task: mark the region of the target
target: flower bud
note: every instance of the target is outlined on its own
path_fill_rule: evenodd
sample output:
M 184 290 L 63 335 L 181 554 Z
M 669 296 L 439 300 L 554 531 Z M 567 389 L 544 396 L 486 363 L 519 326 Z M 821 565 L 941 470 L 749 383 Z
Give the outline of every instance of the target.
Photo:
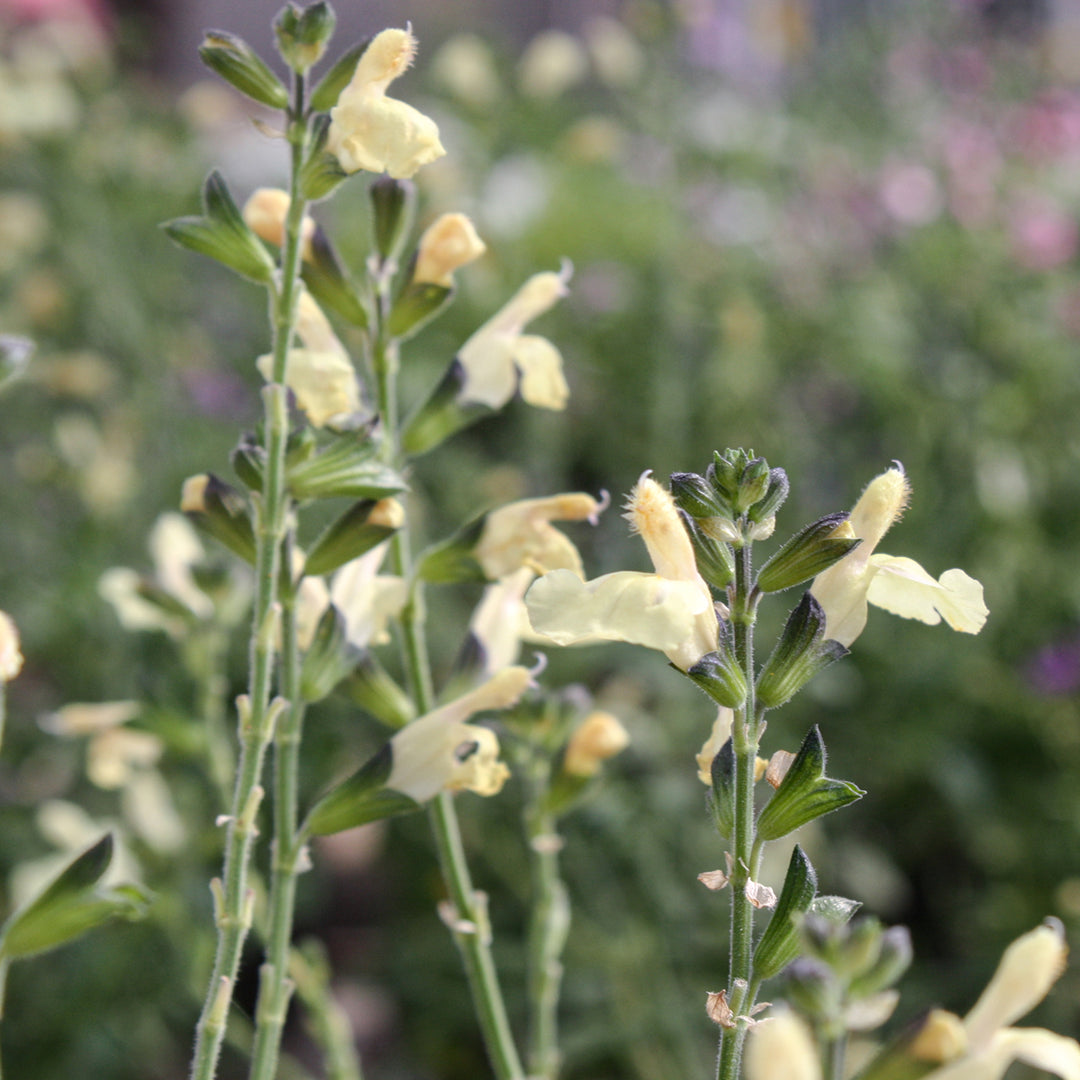
M 767 708 L 775 708 L 785 703 L 819 672 L 847 654 L 848 650 L 833 639 L 824 641 L 825 618 L 820 606 L 812 594 L 806 592 L 789 617 L 780 638 L 758 677 L 757 690 L 759 703 Z
M 852 535 L 847 525 L 848 513 L 842 512 L 828 515 L 804 527 L 775 553 L 764 565 L 758 575 L 757 584 L 765 592 L 776 592 L 792 587 L 810 579 L 837 562 L 862 541 Z
M 444 213 L 423 232 L 419 241 L 415 266 L 412 277 L 414 284 L 430 283 L 447 289 L 453 287 L 453 272 L 475 260 L 486 251 L 486 246 L 478 235 L 472 222 L 466 215 L 459 213 Z
M 819 1022 L 828 1022 L 839 1014 L 842 1002 L 843 986 L 824 962 L 814 957 L 805 956 L 797 959 L 788 966 L 784 989 L 786 999 L 801 1012 Z
M 742 706 L 746 699 L 748 690 L 745 675 L 734 657 L 727 648 L 722 646 L 718 651 L 705 654 L 701 659 L 687 670 L 687 675 L 718 704 L 734 709 Z
M 801 916 L 808 911 L 816 893 L 817 879 L 813 867 L 800 846 L 796 844 L 792 853 L 782 890 L 770 922 L 754 951 L 753 970 L 755 979 L 771 978 L 796 959 L 802 949 L 801 930 Z
M 273 24 L 279 52 L 293 70 L 302 74 L 321 59 L 336 25 L 336 17 L 331 7 L 323 0 L 318 1 L 300 10 L 291 1 L 279 14 Z
M 304 655 L 301 668 L 300 691 L 304 701 L 310 703 L 320 701 L 327 697 L 335 688 L 354 668 L 359 658 L 360 650 L 350 644 L 347 638 L 345 620 L 336 607 L 330 603 L 320 619 L 311 642 Z
M 719 590 L 725 589 L 734 576 L 735 570 L 734 557 L 729 543 L 713 536 L 707 530 L 717 522 L 728 519 L 710 519 L 698 520 L 692 517 L 684 510 L 680 509 L 680 516 L 690 538 L 698 571 L 703 579 L 712 587 Z
M 392 498 L 383 500 L 363 499 L 358 501 L 325 529 L 308 552 L 304 566 L 305 575 L 325 575 L 369 551 L 391 535 L 404 523 L 404 513 L 399 503 Z
M 598 773 L 602 762 L 618 754 L 629 745 L 630 735 L 614 715 L 600 710 L 595 710 L 588 715 L 575 730 L 566 747 L 563 763 L 563 770 L 572 776 L 584 778 L 592 777 Z
M 913 951 L 910 933 L 906 926 L 896 925 L 881 932 L 877 957 L 875 961 L 853 979 L 849 989 L 852 998 L 868 997 L 895 984 L 911 964 Z
M 763 523 L 768 519 L 774 517 L 777 511 L 786 499 L 789 491 L 789 482 L 785 471 L 780 468 L 774 468 L 770 470 L 768 487 L 762 499 L 751 507 L 748 515 L 752 521 Z
M 700 475 L 693 473 L 673 473 L 670 479 L 670 491 L 678 507 L 694 519 L 728 516 L 729 508 L 725 501 L 719 499 L 713 487 Z
M 286 88 L 260 57 L 240 37 L 224 31 L 207 31 L 198 52 L 203 63 L 248 97 L 272 108 L 283 109 L 288 106 L 289 100 Z
M 255 538 L 246 500 L 239 492 L 212 474 L 201 474 L 189 478 L 183 483 L 180 508 L 199 530 L 217 539 L 237 555 L 254 565 L 255 557 Z

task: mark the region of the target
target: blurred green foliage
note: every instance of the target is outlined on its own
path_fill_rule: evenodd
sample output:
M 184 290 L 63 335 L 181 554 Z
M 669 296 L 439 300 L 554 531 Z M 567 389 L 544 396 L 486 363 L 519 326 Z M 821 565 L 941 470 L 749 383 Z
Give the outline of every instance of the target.
M 561 87 L 521 78 L 515 60 L 473 37 L 446 43 L 419 78 L 451 154 L 421 177 L 426 212 L 470 212 L 491 252 L 461 276 L 459 300 L 406 353 L 405 390 L 420 399 L 470 332 L 532 272 L 574 261 L 572 296 L 541 328 L 563 351 L 573 396 L 565 414 L 538 413 L 518 404 L 424 460 L 415 479 L 435 538 L 499 500 L 579 488 L 624 493 L 641 471 L 702 470 L 715 447 L 750 445 L 792 477 L 777 536 L 852 504 L 863 484 L 898 458 L 915 486 L 911 510 L 881 546 L 938 572 L 958 565 L 984 582 L 992 617 L 977 639 L 874 614 L 853 652 L 775 720 L 766 745 L 794 750 L 811 723 L 821 724 L 833 771 L 870 792 L 839 827 L 804 838 L 824 889 L 861 897 L 878 916 L 911 925 L 917 955 L 898 1018 L 931 1001 L 962 1011 L 982 986 L 1004 944 L 1051 912 L 1080 925 L 1080 579 L 1075 568 L 1080 525 L 1080 275 L 1078 267 L 1080 96 L 1048 74 L 1038 44 L 995 35 L 974 6 L 851 22 L 804 51 L 791 41 L 782 74 L 749 82 L 711 62 L 708 24 L 682 25 L 664 5 L 636 2 L 577 42 L 582 76 Z M 144 537 L 190 472 L 224 469 L 229 449 L 256 411 L 254 363 L 267 339 L 255 291 L 166 243 L 157 222 L 194 210 L 204 172 L 221 157 L 252 186 L 275 180 L 242 167 L 253 135 L 206 119 L 222 103 L 189 93 L 185 120 L 167 90 L 103 62 L 57 68 L 11 38 L 2 77 L 55 109 L 54 123 L 0 130 L 0 328 L 38 341 L 30 375 L 0 398 L 0 603 L 20 624 L 28 666 L 9 690 L 8 734 L 0 770 L 0 868 L 7 872 L 50 849 L 36 806 L 70 800 L 101 821 L 122 816 L 117 796 L 84 779 L 83 743 L 41 732 L 37 717 L 70 701 L 133 698 L 149 703 L 136 723 L 166 740 L 161 766 L 192 841 L 168 856 L 130 838 L 156 902 L 150 921 L 108 930 L 13 971 L 2 1035 L 10 1075 L 144 1080 L 181 1077 L 212 943 L 206 883 L 218 859 L 216 791 L 199 770 L 192 683 L 165 635 L 127 635 L 96 590 L 110 565 L 148 566 Z M 567 820 L 564 865 L 576 908 L 565 964 L 567 1078 L 662 1080 L 707 1069 L 714 1039 L 701 1002 L 723 980 L 726 904 L 693 879 L 721 863 L 692 761 L 711 723 L 710 707 L 653 657 L 617 646 L 550 655 L 550 680 L 583 681 L 634 735 L 597 798 Z M 300 931 L 325 940 L 374 1076 L 472 1078 L 485 1071 L 451 941 L 433 913 L 440 886 L 420 817 L 322 845 L 302 886 Z M 460 800 L 479 885 L 491 893 L 497 948 L 513 1002 L 521 992 L 524 859 L 513 789 L 494 803 Z M 308 791 L 355 763 L 377 735 L 337 702 L 313 726 Z M 595 531 L 574 530 L 591 575 L 644 565 L 644 554 L 613 511 Z M 475 590 L 431 596 L 436 661 L 445 672 L 456 652 Z M 362 180 L 320 216 L 354 263 L 366 250 Z M 1070 971 L 1043 1019 L 1075 1034 L 1078 975 Z M 301 1059 L 307 1048 L 299 1022 L 288 1036 Z M 244 1075 L 235 1057 L 221 1076 Z

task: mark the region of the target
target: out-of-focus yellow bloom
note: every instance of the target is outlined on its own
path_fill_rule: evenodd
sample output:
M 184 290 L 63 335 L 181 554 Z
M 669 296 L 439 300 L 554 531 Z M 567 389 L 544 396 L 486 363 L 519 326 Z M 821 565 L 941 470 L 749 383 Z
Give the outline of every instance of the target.
M 521 396 L 531 405 L 556 410 L 565 408 L 569 393 L 562 370 L 562 358 L 557 348 L 545 338 L 521 333 L 527 324 L 547 311 L 568 292 L 567 285 L 571 271 L 568 265 L 560 272 L 542 272 L 531 277 L 507 304 L 473 334 L 462 347 L 457 357 L 464 374 L 464 383 L 458 397 L 461 404 L 478 403 L 497 410 L 508 402 L 520 385 Z
M 347 640 L 359 649 L 383 643 L 388 639 L 387 623 L 401 611 L 408 597 L 408 585 L 404 578 L 378 573 L 389 545 L 385 542 L 341 567 L 334 575 L 330 589 L 330 599 L 345 618 Z
M 623 88 L 634 85 L 640 77 L 645 67 L 645 54 L 637 39 L 621 21 L 607 16 L 599 16 L 590 20 L 583 29 L 589 52 L 598 75 L 609 86 Z
M 588 73 L 589 63 L 588 55 L 582 42 L 576 37 L 564 31 L 554 29 L 541 32 L 532 39 L 521 58 L 518 71 L 519 84 L 523 93 L 528 96 L 548 100 L 553 99 L 584 80 Z
M 442 44 L 430 63 L 430 70 L 433 77 L 456 97 L 467 104 L 477 108 L 489 106 L 497 101 L 502 91 L 499 77 L 491 49 L 483 39 L 475 34 L 462 33 L 453 36 Z
M 532 634 L 523 596 L 535 577 L 534 571 L 527 567 L 522 567 L 486 587 L 470 621 L 469 630 L 483 650 L 483 670 L 488 676 L 514 663 L 518 657 L 522 639 Z
M 718 647 L 718 619 L 708 586 L 697 572 L 693 549 L 670 494 L 645 473 L 631 493 L 626 512 L 633 529 L 643 537 L 656 573 L 616 572 L 587 582 L 571 570 L 556 570 L 541 577 L 527 593 L 526 602 L 534 631 L 559 645 L 588 644 L 603 641 L 624 641 L 661 650 L 673 664 L 685 670 Z
M 845 535 L 860 537 L 864 541 L 848 555 L 815 579 L 811 591 L 826 614 L 826 636 L 848 647 L 865 628 L 869 603 L 898 615 L 934 625 L 944 619 L 954 630 L 978 634 L 988 615 L 981 584 L 959 569 L 949 569 L 936 580 L 913 559 L 874 553 L 877 544 L 906 508 L 910 495 L 910 484 L 898 464 L 876 478 L 864 491 L 843 528 Z
M 695 758 L 698 769 L 698 779 L 707 786 L 712 785 L 712 763 L 716 755 L 731 736 L 734 720 L 734 711 L 726 706 L 720 706 L 709 736 Z
M 19 673 L 23 664 L 23 656 L 21 652 L 19 635 L 16 625 L 9 615 L 0 610 L 0 683 L 7 683 L 14 679 Z
M 584 778 L 592 777 L 599 772 L 602 762 L 618 754 L 630 744 L 630 735 L 615 716 L 603 710 L 595 710 L 587 715 L 573 733 L 567 745 L 564 758 L 563 767 L 568 774 Z
M 361 57 L 351 81 L 332 110 L 327 147 L 347 173 L 364 170 L 376 173 L 387 172 L 392 178 L 409 178 L 420 168 L 445 154 L 436 125 L 430 118 L 408 104 L 385 96 L 388 85 L 409 67 L 415 55 L 417 42 L 409 30 L 387 29 L 375 36 Z
M 430 283 L 449 289 L 452 285 L 454 271 L 476 259 L 486 251 L 486 246 L 477 233 L 472 221 L 463 213 L 446 213 L 437 218 L 424 232 L 419 241 L 417 259 L 413 275 L 413 283 Z
M 355 369 L 347 353 L 318 304 L 306 290 L 300 293 L 297 308 L 296 331 L 304 347 L 289 349 L 285 374 L 285 383 L 295 396 L 297 404 L 314 427 L 339 426 L 348 423 L 362 408 L 359 384 Z M 258 370 L 269 381 L 273 375 L 273 356 L 266 354 L 257 359 Z
M 517 501 L 489 512 L 473 554 L 489 579 L 498 580 L 526 565 L 538 573 L 559 569 L 571 571 L 580 578 L 583 574 L 581 559 L 574 544 L 561 532 L 552 525 L 552 521 L 589 521 L 594 525 L 607 504 L 584 493 L 567 493 L 551 496 Z
M 788 1010 L 779 1011 L 765 1023 L 759 1023 L 752 1028 L 746 1045 L 745 1066 L 747 1080 L 820 1080 L 821 1074 L 819 1058 L 811 1033 L 803 1020 Z
M 263 240 L 283 248 L 285 239 L 285 225 L 290 203 L 289 195 L 285 190 L 276 188 L 258 188 L 249 197 L 242 210 L 243 219 L 253 232 Z M 309 215 L 303 215 L 300 232 L 302 258 L 309 261 L 311 257 L 311 239 L 314 234 L 316 226 L 314 219 Z
M 499 749 L 498 739 L 490 729 L 471 724 L 449 723 L 433 713 L 410 723 L 391 739 L 392 769 L 385 786 L 406 795 L 420 803 L 426 802 L 442 790 L 454 791 L 467 790 L 486 796 L 498 794 L 510 774 L 507 766 L 498 759 Z

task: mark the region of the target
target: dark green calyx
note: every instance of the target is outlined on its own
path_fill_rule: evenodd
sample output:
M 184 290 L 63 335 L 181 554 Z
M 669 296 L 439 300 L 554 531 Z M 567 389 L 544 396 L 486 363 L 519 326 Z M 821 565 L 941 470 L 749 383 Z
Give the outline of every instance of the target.
M 758 587 L 765 592 L 781 591 L 811 579 L 840 560 L 863 541 L 851 535 L 837 535 L 849 517 L 847 511 L 828 515 L 804 527 L 777 551 L 763 566 L 757 577 Z
M 753 967 L 755 978 L 772 978 L 798 957 L 802 949 L 802 917 L 810 908 L 816 894 L 817 878 L 812 865 L 800 846 L 796 844 L 793 850 L 782 890 L 771 919 L 754 952 Z
M 242 38 L 228 32 L 212 30 L 206 32 L 198 51 L 203 63 L 239 91 L 255 101 L 276 109 L 285 109 L 289 102 L 288 92 L 283 84 L 264 62 Z
M 748 515 L 753 522 L 762 522 L 775 515 L 777 511 L 786 499 L 790 485 L 785 471 L 780 468 L 774 468 L 770 470 L 768 487 L 764 496 L 761 500 L 749 508 Z
M 730 544 L 711 535 L 704 526 L 719 519 L 696 520 L 680 508 L 679 513 L 691 541 L 698 571 L 706 582 L 718 591 L 723 591 L 734 577 L 735 571 L 734 555 Z
M 711 786 L 708 796 L 708 805 L 718 832 L 723 837 L 733 836 L 734 825 L 735 756 L 732 738 L 728 739 L 714 757 L 710 766 Z
M 708 518 L 728 515 L 729 509 L 726 503 L 720 500 L 712 486 L 706 479 L 695 473 L 673 473 L 670 479 L 670 490 L 677 506 L 692 518 Z
M 374 215 L 374 228 L 376 249 L 382 262 L 397 258 L 405 237 L 411 228 L 416 202 L 416 186 L 410 181 L 383 176 L 370 184 L 369 193 Z
M 860 798 L 866 793 L 850 782 L 832 779 L 825 776 L 826 751 L 819 729 L 816 725 L 809 731 L 783 780 L 759 816 L 756 830 L 760 840 L 767 841 L 778 839 L 812 820 L 838 809 Z
M 294 71 L 302 74 L 321 59 L 335 28 L 336 17 L 331 7 L 323 0 L 319 0 L 303 9 L 290 2 L 279 14 L 273 24 L 278 49 L 284 59 Z
M 745 702 L 748 690 L 746 678 L 737 661 L 727 648 L 722 647 L 719 651 L 706 654 L 696 663 L 687 670 L 687 675 L 718 704 L 732 708 L 738 708 Z
M 805 593 L 789 617 L 780 638 L 758 677 L 757 694 L 759 703 L 767 708 L 776 708 L 788 701 L 819 672 L 847 654 L 848 650 L 837 641 L 824 639 L 825 615 L 818 601 L 809 593 Z

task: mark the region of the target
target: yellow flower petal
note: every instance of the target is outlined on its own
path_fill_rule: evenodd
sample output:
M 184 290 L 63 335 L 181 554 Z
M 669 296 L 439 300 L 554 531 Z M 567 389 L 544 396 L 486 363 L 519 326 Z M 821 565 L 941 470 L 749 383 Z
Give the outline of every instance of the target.
M 1045 996 L 1064 970 L 1068 950 L 1061 925 L 1055 921 L 1046 923 L 1021 936 L 1006 949 L 992 979 L 963 1022 L 970 1044 L 976 1048 L 986 1043 L 994 1032 L 1030 1012 Z
M 988 610 L 984 602 L 982 584 L 959 569 L 947 570 L 937 581 L 912 559 L 875 554 L 870 561 L 871 576 L 868 584 L 867 599 L 876 606 L 902 617 L 915 619 L 930 625 L 937 625 L 942 619 L 955 630 L 968 633 L 978 633 L 986 621 Z
M 698 779 L 707 786 L 712 786 L 712 763 L 716 755 L 731 736 L 734 720 L 734 712 L 730 707 L 720 706 L 709 736 L 695 758 L 698 768 Z
M 1075 1040 L 1041 1029 L 1009 1029 L 997 1033 L 983 1050 L 933 1071 L 924 1080 L 1000 1080 L 1014 1061 L 1020 1061 L 1066 1080 L 1080 1080 L 1080 1047 Z
M 509 769 L 498 759 L 499 747 L 497 737 L 490 729 L 459 723 L 448 723 L 434 713 L 408 724 L 391 739 L 392 767 L 386 786 L 423 804 L 442 790 L 470 790 L 483 795 L 496 795 L 509 775 Z
M 820 1080 L 821 1072 L 818 1053 L 809 1030 L 804 1022 L 794 1014 L 785 1010 L 780 1011 L 766 1022 L 757 1024 L 750 1032 L 746 1046 L 746 1080 Z
M 387 623 L 401 611 L 408 598 L 408 583 L 401 577 L 377 574 L 388 548 L 385 542 L 346 564 L 333 575 L 329 598 L 345 619 L 347 640 L 359 649 L 387 641 Z
M 569 389 L 563 373 L 561 352 L 546 338 L 533 335 L 525 335 L 518 338 L 513 351 L 513 361 L 520 374 L 520 390 L 522 398 L 530 405 L 558 411 L 564 409 L 569 397 Z
M 473 261 L 486 251 L 486 246 L 478 235 L 472 222 L 466 215 L 459 213 L 446 213 L 437 218 L 424 232 L 419 240 L 416 263 L 413 274 L 413 283 L 431 283 L 449 289 L 453 284 L 453 272 Z
M 484 672 L 490 675 L 514 663 L 518 658 L 522 636 L 530 632 L 528 617 L 523 598 L 536 573 L 528 567 L 523 567 L 487 587 L 470 621 L 470 631 L 482 648 L 484 656 Z
M 316 351 L 305 349 L 290 349 L 286 364 L 285 383 L 295 396 L 297 405 L 315 427 L 344 423 L 361 410 L 359 386 L 355 370 L 348 358 L 331 351 Z M 273 359 L 269 353 L 257 359 L 257 368 L 266 379 L 272 379 Z
M 655 574 L 616 572 L 585 583 L 570 570 L 557 570 L 538 578 L 525 597 L 533 630 L 559 645 L 588 644 L 603 641 L 623 641 L 657 649 L 683 670 L 717 647 L 717 619 L 711 603 L 694 582 L 674 581 Z
M 0 683 L 9 682 L 17 676 L 22 668 L 23 658 L 20 648 L 20 641 L 15 622 L 4 612 L 0 610 Z

